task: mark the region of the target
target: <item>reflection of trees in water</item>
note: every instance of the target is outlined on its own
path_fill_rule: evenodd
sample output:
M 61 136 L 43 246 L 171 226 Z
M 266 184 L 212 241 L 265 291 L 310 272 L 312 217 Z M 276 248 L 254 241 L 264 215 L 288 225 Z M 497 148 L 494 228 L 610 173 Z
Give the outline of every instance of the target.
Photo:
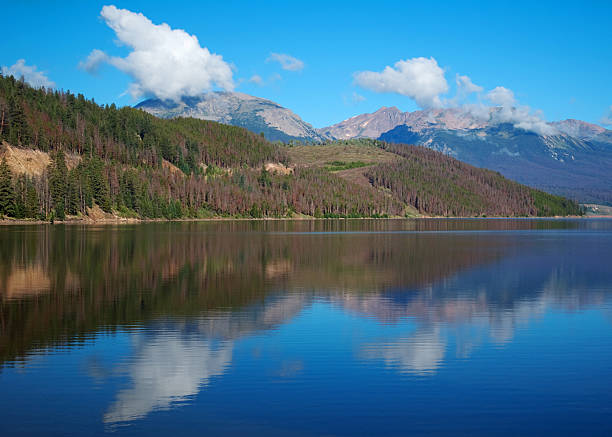
M 222 329 L 223 319 L 215 320 L 214 314 L 270 303 L 265 297 L 274 291 L 293 290 L 303 295 L 296 305 L 304 305 L 312 293 L 340 296 L 344 306 L 387 320 L 414 316 L 426 323 L 472 320 L 474 315 L 489 312 L 492 324 L 498 324 L 501 339 L 506 326 L 512 326 L 504 312 L 517 313 L 517 304 L 541 288 L 532 286 L 550 274 L 554 266 L 546 265 L 540 273 L 526 265 L 495 268 L 498 260 L 515 259 L 521 251 L 538 249 L 509 234 L 427 233 L 435 230 L 452 231 L 482 227 L 479 221 L 426 220 L 422 221 L 347 221 L 170 223 L 114 227 L 40 226 L 16 227 L 0 234 L 0 357 L 2 361 L 24 356 L 31 349 L 79 341 L 100 329 L 115 329 L 163 316 L 193 316 L 209 314 L 208 323 L 217 323 L 216 332 Z M 498 220 L 489 225 L 494 229 L 545 229 L 563 227 L 559 222 Z M 451 296 L 458 271 L 468 275 L 480 267 L 480 279 L 466 299 L 464 295 Z M 499 271 L 509 268 L 521 273 L 500 278 Z M 557 274 L 557 281 L 564 280 L 565 270 Z
M 408 234 L 297 234 L 292 231 L 330 231 L 335 223 L 342 230 L 352 231 L 351 222 L 261 223 L 241 222 L 237 223 L 211 223 L 161 224 L 109 227 L 46 226 L 16 227 L 0 235 L 1 260 L 0 267 L 0 347 L 2 361 L 25 355 L 29 349 L 78 341 L 99 329 L 112 329 L 165 315 L 194 315 L 219 309 L 238 308 L 259 302 L 271 291 L 287 289 L 310 290 L 343 290 L 351 292 L 363 292 L 401 285 L 416 287 L 433 282 L 462 268 L 502 255 L 497 248 L 462 236 L 450 241 L 430 235 Z M 30 276 L 32 287 L 18 277 Z

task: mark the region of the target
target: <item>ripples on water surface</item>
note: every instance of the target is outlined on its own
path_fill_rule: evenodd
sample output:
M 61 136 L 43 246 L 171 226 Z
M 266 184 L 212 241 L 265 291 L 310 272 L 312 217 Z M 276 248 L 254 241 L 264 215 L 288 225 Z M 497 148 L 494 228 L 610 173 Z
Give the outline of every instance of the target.
M 330 435 L 391 436 L 420 435 L 612 435 L 612 220 L 357 220 L 349 221 L 170 223 L 96 227 L 64 226 L 0 227 L 0 435 L 124 434 L 129 435 L 279 435 L 302 436 Z

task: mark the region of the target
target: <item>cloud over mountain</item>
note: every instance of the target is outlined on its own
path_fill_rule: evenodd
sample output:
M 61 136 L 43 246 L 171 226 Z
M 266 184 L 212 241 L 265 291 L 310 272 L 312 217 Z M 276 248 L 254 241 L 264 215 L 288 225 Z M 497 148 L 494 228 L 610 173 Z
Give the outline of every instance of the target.
M 212 53 L 205 47 L 201 46 L 197 38 L 180 29 L 173 29 L 166 23 L 157 25 L 140 13 L 136 13 L 110 5 L 102 7 L 101 16 L 105 22 L 115 33 L 119 42 L 133 50 L 125 57 L 110 56 L 99 50 L 93 50 L 85 61 L 80 62 L 79 66 L 89 72 L 94 72 L 104 63 L 108 63 L 132 77 L 133 81 L 130 86 L 129 91 L 133 97 L 154 96 L 161 99 L 178 101 L 182 96 L 195 96 L 217 87 L 226 90 L 234 90 L 233 72 L 230 65 L 219 55 Z
M 412 99 L 423 109 L 452 108 L 458 108 L 481 120 L 496 123 L 510 123 L 516 127 L 543 135 L 553 135 L 558 133 L 556 129 L 545 121 L 539 111 L 532 111 L 529 106 L 519 105 L 512 91 L 499 85 L 483 95 L 484 88 L 473 83 L 469 76 L 456 74 L 455 78 L 456 92 L 454 98 L 442 98 L 449 90 L 449 85 L 445 77 L 445 71 L 438 64 L 434 58 L 420 57 L 397 61 L 393 67 L 387 65 L 382 72 L 366 71 L 354 73 L 355 83 L 363 88 L 380 93 L 394 93 L 406 96 Z M 469 95 L 477 94 L 478 103 L 469 103 Z M 487 102 L 499 108 L 493 111 L 483 102 Z
M 461 75 L 457 74 L 456 77 L 457 94 L 462 96 L 466 96 L 470 94 L 483 92 L 484 88 L 473 83 L 471 79 L 466 75 Z
M 395 63 L 393 67 L 387 65 L 382 72 L 366 71 L 354 73 L 355 83 L 364 88 L 380 93 L 397 93 L 412 98 L 421 108 L 435 108 L 443 106 L 439 95 L 448 92 L 448 84 L 445 78 L 443 69 L 438 66 L 437 61 L 433 58 L 418 57 L 399 61 Z
M 541 135 L 553 135 L 558 133 L 557 129 L 546 122 L 539 111 L 532 112 L 530 107 L 518 104 L 512 91 L 504 87 L 498 86 L 487 93 L 487 99 L 492 103 L 498 106 L 500 109 L 491 113 L 491 121 L 499 123 L 512 123 L 514 127 L 537 133 Z
M 5 66 L 1 67 L 2 74 L 5 76 L 12 76 L 19 80 L 22 76 L 27 83 L 36 88 L 44 87 L 51 88 L 55 87 L 55 83 L 48 78 L 45 72 L 38 71 L 36 66 L 27 66 L 24 59 L 19 59 L 15 64 L 9 67 Z

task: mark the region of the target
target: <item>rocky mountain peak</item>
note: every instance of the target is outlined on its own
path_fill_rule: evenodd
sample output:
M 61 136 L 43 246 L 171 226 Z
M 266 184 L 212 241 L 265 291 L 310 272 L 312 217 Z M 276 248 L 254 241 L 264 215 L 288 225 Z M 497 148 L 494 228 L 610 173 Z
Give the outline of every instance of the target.
M 600 126 L 579 120 L 573 119 L 566 119 L 566 120 L 550 123 L 561 132 L 567 135 L 583 140 L 590 140 L 601 134 L 605 133 L 606 129 Z
M 237 92 L 226 92 L 218 91 L 204 94 L 200 96 L 184 97 L 179 102 L 148 99 L 135 106 L 161 118 L 188 117 L 216 121 L 222 123 L 243 127 L 257 133 L 263 132 L 270 141 L 284 141 L 297 140 L 318 142 L 326 139 L 309 124 L 303 121 L 298 115 L 276 103 L 269 100 Z

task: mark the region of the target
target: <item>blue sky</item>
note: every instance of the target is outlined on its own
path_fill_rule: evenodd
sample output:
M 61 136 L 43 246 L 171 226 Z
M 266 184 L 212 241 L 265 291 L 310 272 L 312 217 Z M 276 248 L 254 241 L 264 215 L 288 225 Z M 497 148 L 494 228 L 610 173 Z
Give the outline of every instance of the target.
M 452 105 L 456 94 L 456 75 L 465 75 L 483 90 L 467 97 L 466 101 L 476 102 L 498 86 L 512 91 L 517 104 L 529 106 L 532 111 L 541 110 L 546 120 L 576 118 L 598 123 L 609 113 L 612 102 L 612 2 L 483 1 L 479 2 L 357 2 L 234 2 L 161 2 L 150 1 L 106 2 L 88 1 L 60 2 L 24 1 L 3 5 L 3 36 L 0 43 L 0 65 L 10 67 L 20 59 L 42 71 L 57 87 L 83 93 L 101 103 L 134 104 L 138 101 L 128 90 L 140 89 L 142 95 L 151 94 L 151 87 L 139 85 L 133 70 L 140 67 L 122 61 L 132 50 L 100 15 L 104 4 L 141 13 L 156 25 L 163 23 L 197 37 L 200 46 L 221 57 L 230 69 L 230 78 L 235 90 L 270 99 L 291 109 L 316 127 L 322 127 L 364 112 L 372 112 L 383 106 L 396 106 L 403 110 L 414 110 L 425 105 Z M 378 74 L 388 66 L 398 71 L 397 61 L 411 61 L 420 57 L 435 61 L 437 75 L 448 84 L 448 91 L 433 90 L 438 100 L 416 96 L 414 89 L 399 83 L 406 78 L 400 74 L 394 84 L 379 82 L 389 78 Z M 95 49 L 101 50 L 106 58 L 95 75 L 78 66 Z M 283 64 L 270 58 L 273 53 L 292 56 L 304 64 Z M 167 69 L 157 83 L 173 83 L 172 71 Z M 372 72 L 368 80 L 359 80 L 357 72 Z M 207 82 L 200 77 L 194 86 L 207 87 Z M 219 88 L 214 80 L 208 85 Z M 188 82 L 192 76 L 180 79 Z

